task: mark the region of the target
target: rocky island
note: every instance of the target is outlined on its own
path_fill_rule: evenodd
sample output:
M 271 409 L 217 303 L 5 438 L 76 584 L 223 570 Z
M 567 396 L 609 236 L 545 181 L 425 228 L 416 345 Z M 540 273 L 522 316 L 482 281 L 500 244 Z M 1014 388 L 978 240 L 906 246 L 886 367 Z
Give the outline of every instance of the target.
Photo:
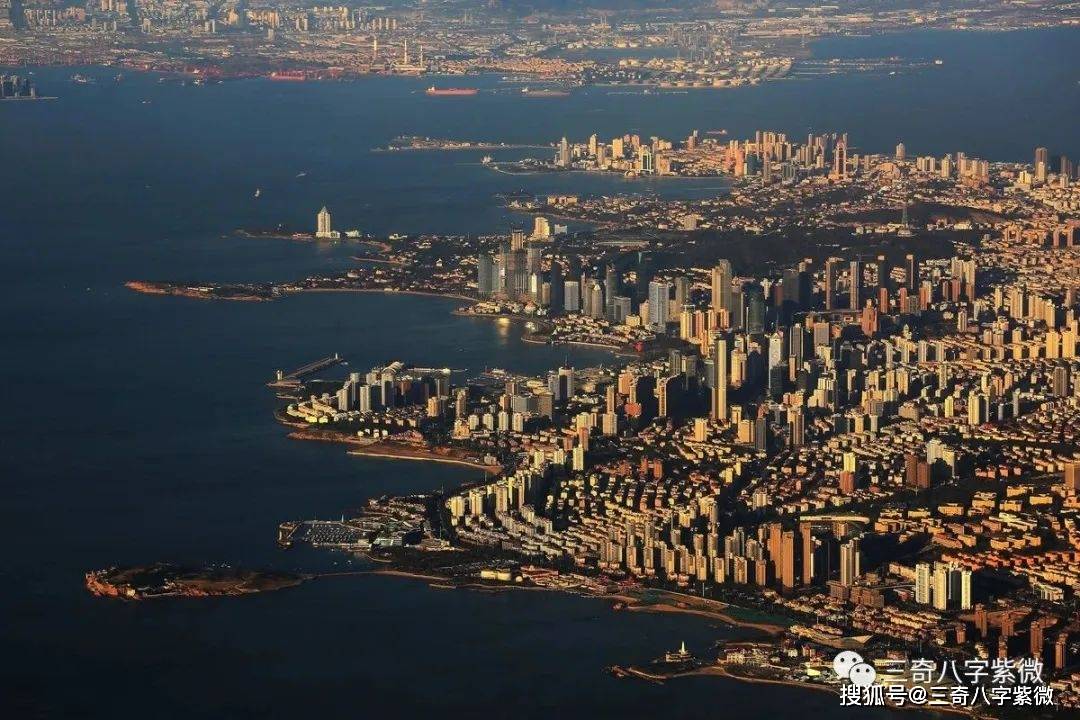
M 163 597 L 205 597 L 236 596 L 277 590 L 298 585 L 307 580 L 310 576 L 276 571 L 256 571 L 217 566 L 194 568 L 161 563 L 146 566 L 116 567 L 88 572 L 85 577 L 86 588 L 95 596 L 139 600 Z

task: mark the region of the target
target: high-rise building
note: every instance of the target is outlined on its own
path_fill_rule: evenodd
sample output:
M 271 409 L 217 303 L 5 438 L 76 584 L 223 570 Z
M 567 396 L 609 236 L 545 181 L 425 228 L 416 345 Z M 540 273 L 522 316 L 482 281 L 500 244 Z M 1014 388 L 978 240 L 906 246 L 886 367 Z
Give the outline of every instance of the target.
M 849 309 L 856 311 L 861 308 L 860 293 L 862 282 L 862 263 L 857 259 L 850 261 Z
M 1080 493 L 1080 463 L 1074 462 L 1065 462 L 1063 478 L 1065 488 L 1074 492 Z
M 782 285 L 783 303 L 789 305 L 792 311 L 802 309 L 808 302 L 808 286 L 807 273 L 800 268 L 789 268 L 784 271 Z
M 809 586 L 813 584 L 817 575 L 817 570 L 815 562 L 818 553 L 819 545 L 818 539 L 814 536 L 814 527 L 809 524 L 802 524 L 800 528 L 802 558 L 801 562 L 802 580 L 803 585 Z
M 536 216 L 534 219 L 534 226 L 532 236 L 535 239 L 546 239 L 550 238 L 552 234 L 551 225 L 548 219 L 543 216 Z
M 972 608 L 971 584 L 972 578 L 972 570 L 964 568 L 959 570 L 959 609 L 964 610 L 968 610 Z
M 918 563 L 916 566 L 915 601 L 925 605 L 932 604 L 938 611 L 967 610 L 972 607 L 971 588 L 972 574 L 970 570 L 938 561 L 932 568 L 930 563 Z
M 747 298 L 746 301 L 747 308 L 746 313 L 746 329 L 747 333 L 758 334 L 764 331 L 766 309 L 765 304 L 764 293 L 761 285 L 755 284 L 748 286 L 746 293 Z
M 548 372 L 548 390 L 551 394 L 554 402 L 560 402 L 568 399 L 573 396 L 575 391 L 574 380 L 574 368 L 561 367 L 556 371 Z
M 571 163 L 571 155 L 569 143 L 565 135 L 560 141 L 558 148 L 558 155 L 557 160 L 559 167 L 568 168 Z
M 826 310 L 832 310 L 836 309 L 836 281 L 837 269 L 840 259 L 831 257 L 824 262 L 824 304 Z
M 896 147 L 895 154 L 895 159 L 898 161 L 904 161 L 906 158 L 906 150 L 905 146 L 903 142 L 899 142 Z
M 575 280 L 568 280 L 563 283 L 564 291 L 564 308 L 567 313 L 576 313 L 580 311 L 581 307 L 581 296 L 580 283 Z
M 1049 150 L 1045 147 L 1037 147 L 1034 152 L 1034 167 L 1037 169 L 1040 164 L 1044 167 L 1049 167 Z
M 711 307 L 714 312 L 726 311 L 730 313 L 732 309 L 732 292 L 731 285 L 733 277 L 733 269 L 730 261 L 726 259 L 720 259 L 712 270 L 711 285 Z
M 676 308 L 682 308 L 689 304 L 690 294 L 690 281 L 686 276 L 680 275 L 675 278 L 673 283 L 674 289 L 674 300 Z
M 840 581 L 843 586 L 850 587 L 861 574 L 862 556 L 859 538 L 853 538 L 847 542 L 840 545 Z
M 932 580 L 931 567 L 930 563 L 917 563 L 915 570 L 915 599 L 917 603 L 926 605 L 930 604 L 932 596 Z
M 797 537 L 795 531 L 791 530 L 781 531 L 779 542 L 780 550 L 780 577 L 782 585 L 786 588 L 791 588 L 795 587 L 797 580 L 798 558 Z
M 482 251 L 478 257 L 478 292 L 481 297 L 491 297 L 496 291 L 496 286 L 498 278 L 495 263 L 490 253 Z
M 513 251 L 519 251 L 525 249 L 526 238 L 524 229 L 519 226 L 511 227 L 510 240 L 510 249 Z
M 937 563 L 934 568 L 932 583 L 932 603 L 935 608 L 940 611 L 947 611 L 950 607 L 949 598 L 950 582 L 950 571 L 949 567 L 943 563 Z
M 1065 364 L 1060 364 L 1053 369 L 1052 378 L 1052 392 L 1055 397 L 1065 397 L 1069 396 L 1070 376 L 1069 366 Z
M 834 158 L 832 174 L 834 178 L 841 179 L 846 179 L 847 175 L 847 159 L 846 144 L 843 142 L 839 142 L 834 149 Z
M 906 262 L 907 284 L 908 292 L 915 291 L 918 285 L 919 274 L 918 263 L 914 254 L 909 254 L 905 256 Z
M 603 284 L 599 281 L 594 279 L 589 282 L 589 286 L 587 291 L 585 311 L 591 317 L 599 319 L 605 317 L 605 309 Z
M 658 281 L 650 281 L 649 286 L 648 302 L 649 312 L 649 325 L 661 331 L 666 327 L 668 320 L 671 284 L 666 282 Z
M 562 266 L 554 257 L 551 262 L 551 266 L 549 278 L 549 296 L 548 300 L 549 312 L 554 315 L 559 315 L 565 310 L 565 284 L 562 270 Z
M 790 446 L 794 448 L 801 447 L 805 442 L 805 418 L 801 408 L 792 408 L 789 412 L 789 417 L 790 433 L 789 440 Z
M 332 230 L 331 215 L 327 207 L 323 206 L 317 215 L 317 224 L 316 237 L 322 239 L 327 239 L 334 238 L 339 235 Z
M 718 333 L 713 349 L 713 364 L 715 375 L 713 382 L 712 418 L 723 423 L 728 420 L 728 410 L 727 393 L 729 378 L 728 366 L 729 362 L 728 345 L 726 337 Z

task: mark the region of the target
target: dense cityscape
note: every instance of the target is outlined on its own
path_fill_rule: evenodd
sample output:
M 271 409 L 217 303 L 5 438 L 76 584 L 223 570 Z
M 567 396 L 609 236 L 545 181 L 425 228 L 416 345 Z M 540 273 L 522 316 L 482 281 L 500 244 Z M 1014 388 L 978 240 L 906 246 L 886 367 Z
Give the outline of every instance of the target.
M 370 261 L 347 274 L 279 285 L 194 287 L 164 283 L 135 289 L 220 298 L 271 299 L 306 290 L 417 292 L 473 298 L 461 314 L 528 324 L 527 342 L 592 344 L 619 352 L 611 366 L 554 368 L 540 377 L 495 370 L 468 379 L 401 361 L 350 375 L 343 383 L 303 379 L 311 370 L 279 375 L 275 385 L 293 400 L 279 414 L 297 438 L 344 442 L 356 454 L 451 461 L 483 470 L 490 478 L 444 494 L 382 499 L 353 520 L 285 523 L 279 540 L 383 554 L 399 567 L 472 582 L 517 582 L 640 601 L 650 589 L 674 592 L 666 601 L 726 618 L 736 610 L 755 612 L 775 634 L 770 643 L 728 646 L 704 666 L 758 679 L 828 683 L 832 649 L 858 648 L 883 664 L 932 655 L 944 661 L 987 662 L 1022 656 L 1039 660 L 1058 706 L 1077 707 L 1079 640 L 1075 616 L 1080 460 L 1072 426 L 1078 416 L 1078 186 L 1072 159 L 1037 147 L 1030 163 L 997 163 L 957 153 L 939 157 L 910 154 L 902 141 L 890 155 L 859 153 L 846 134 L 810 136 L 804 143 L 764 130 L 745 140 L 642 141 L 635 136 L 556 147 L 553 167 L 594 170 L 629 155 L 638 173 L 706 166 L 731 181 L 730 193 L 696 204 L 562 196 L 513 201 L 520 211 L 558 209 L 558 217 L 606 221 L 602 230 L 571 233 L 541 213 L 506 237 L 406 237 L 371 246 Z M 332 215 L 323 207 L 313 236 L 333 243 L 364 238 L 332 230 Z M 767 248 L 772 237 L 800 259 L 754 258 L 746 243 Z M 665 666 L 684 671 L 698 662 L 681 656 Z
M 0 0 L 0 108 L 10 205 L 4 309 L 17 411 L 5 418 L 8 530 L 21 543 L 6 574 L 4 642 L 19 659 L 0 690 L 10 717 L 78 717 L 128 711 L 164 717 L 390 714 L 395 717 L 716 717 L 899 717 L 901 709 L 960 713 L 974 718 L 1067 717 L 1080 712 L 1080 154 L 1076 139 L 1080 5 L 1070 0 L 854 0 L 830 4 L 760 0 L 412 0 L 329 5 L 273 0 Z
M 656 9 L 646 2 L 597 9 L 572 3 L 481 0 L 435 3 L 418 0 L 381 4 L 315 5 L 267 0 L 213 2 L 140 0 L 1 0 L 0 13 L 0 64 L 106 65 L 181 73 L 202 80 L 266 75 L 279 80 L 329 79 L 374 74 L 402 75 L 500 73 L 512 78 L 557 83 L 564 88 L 585 84 L 710 88 L 736 87 L 789 77 L 804 78 L 841 72 L 894 73 L 932 67 L 935 58 L 812 58 L 806 43 L 818 37 L 904 30 L 910 28 L 1007 30 L 1078 21 L 1074 4 L 1052 0 L 1025 3 L 948 1 L 928 4 L 855 2 L 829 6 L 808 3 L 694 2 Z M 641 56 L 608 58 L 603 52 L 638 50 Z

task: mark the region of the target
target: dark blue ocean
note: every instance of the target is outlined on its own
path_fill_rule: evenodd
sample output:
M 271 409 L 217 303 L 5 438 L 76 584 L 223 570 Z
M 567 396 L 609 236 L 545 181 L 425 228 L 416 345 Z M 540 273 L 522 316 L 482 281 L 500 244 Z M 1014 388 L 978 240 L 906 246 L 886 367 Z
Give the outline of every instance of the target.
M 733 633 L 698 619 L 611 612 L 603 602 L 545 593 L 482 594 L 432 589 L 418 581 L 372 577 L 318 581 L 293 590 L 241 599 L 124 604 L 89 598 L 80 584 L 87 568 L 161 560 L 286 567 L 345 567 L 340 556 L 277 550 L 275 528 L 284 519 L 337 515 L 376 494 L 451 486 L 471 477 L 459 468 L 348 457 L 340 448 L 289 441 L 271 416 L 275 398 L 262 384 L 278 369 L 339 351 L 358 369 L 395 359 L 478 371 L 490 365 L 537 372 L 569 358 L 576 365 L 611 361 L 606 353 L 522 346 L 519 329 L 452 316 L 453 300 L 326 293 L 266 304 L 212 303 L 138 295 L 122 289 L 126 279 L 285 279 L 348 267 L 356 248 L 238 238 L 236 227 L 312 226 L 316 209 L 326 203 L 339 226 L 373 232 L 498 232 L 513 221 L 493 196 L 501 192 L 658 193 L 675 198 L 723 191 L 716 180 L 644 182 L 593 176 L 508 176 L 481 168 L 480 152 L 372 154 L 399 133 L 524 143 L 630 132 L 679 138 L 691 130 L 725 128 L 736 138 L 766 128 L 792 133 L 844 131 L 864 150 L 887 151 L 901 138 L 911 153 L 963 151 L 993 159 L 1028 159 L 1036 144 L 1080 158 L 1080 29 L 1004 34 L 930 33 L 824 42 L 828 54 L 940 57 L 945 64 L 920 73 L 789 81 L 730 91 L 628 96 L 594 88 L 569 99 L 529 99 L 498 92 L 470 98 L 428 98 L 421 92 L 430 80 L 382 78 L 343 83 L 232 82 L 200 87 L 158 82 L 154 76 L 87 68 L 97 84 L 72 85 L 69 69 L 34 69 L 39 91 L 59 100 L 0 104 L 0 321 L 7 403 L 0 420 L 3 543 L 0 702 L 20 717 L 279 717 L 383 715 L 410 718 L 441 711 L 446 717 L 786 717 L 833 717 L 839 701 L 828 694 L 710 679 L 679 680 L 660 686 L 610 678 L 605 665 L 646 660 L 684 640 L 696 652 Z

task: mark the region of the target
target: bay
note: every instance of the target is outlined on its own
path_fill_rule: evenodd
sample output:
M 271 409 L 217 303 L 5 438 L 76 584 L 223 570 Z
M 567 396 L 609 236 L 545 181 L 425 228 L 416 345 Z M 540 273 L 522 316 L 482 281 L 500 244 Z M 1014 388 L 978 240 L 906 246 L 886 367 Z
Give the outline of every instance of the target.
M 338 351 L 358 370 L 395 359 L 478 371 L 494 365 L 534 373 L 558 364 L 611 362 L 603 352 L 522 346 L 519 328 L 450 315 L 457 302 L 433 298 L 351 294 L 304 295 L 271 304 L 209 303 L 136 295 L 121 287 L 127 279 L 272 280 L 347 268 L 355 247 L 236 237 L 237 227 L 310 226 L 318 206 L 330 205 L 338 226 L 372 232 L 500 233 L 516 220 L 494 197 L 502 192 L 651 193 L 680 197 L 724 191 L 716 180 L 647 182 L 592 175 L 506 176 L 481 167 L 481 153 L 370 153 L 400 133 L 528 143 L 628 132 L 679 137 L 693 129 L 727 128 L 736 138 L 759 129 L 847 131 L 861 148 L 886 152 L 901 138 L 912 153 L 962 151 L 995 159 L 1027 159 L 1036 144 L 1080 157 L 1072 122 L 1078 110 L 1077 29 L 1000 34 L 930 33 L 824 41 L 829 54 L 941 57 L 941 68 L 896 77 L 850 76 L 776 83 L 730 91 L 628 96 L 594 88 L 569 98 L 527 99 L 508 93 L 495 77 L 476 81 L 494 92 L 471 98 L 427 98 L 426 79 L 376 78 L 353 82 L 286 84 L 257 80 L 198 87 L 159 82 L 155 76 L 92 68 L 94 86 L 68 83 L 72 69 L 35 68 L 38 87 L 59 100 L 0 105 L 0 197 L 4 197 L 0 309 L 8 403 L 0 421 L 0 513 L 8 546 L 3 567 L 4 702 L 22 715 L 95 717 L 126 711 L 158 717 L 236 717 L 377 712 L 412 718 L 440 708 L 450 715 L 635 717 L 665 712 L 674 717 L 772 717 L 796 707 L 810 717 L 834 716 L 838 700 L 830 694 L 690 678 L 660 686 L 617 680 L 603 673 L 605 665 L 646 660 L 686 639 L 691 650 L 707 654 L 713 641 L 738 634 L 694 618 L 610 612 L 603 602 L 547 593 L 480 594 L 434 590 L 417 581 L 370 577 L 320 581 L 294 590 L 234 600 L 126 605 L 91 599 L 81 588 L 83 571 L 115 563 L 218 561 L 250 566 L 345 567 L 340 556 L 282 553 L 273 543 L 277 522 L 298 517 L 335 516 L 375 495 L 452 486 L 472 476 L 462 468 L 349 457 L 339 448 L 289 441 L 271 416 L 274 400 L 263 384 L 275 370 Z

